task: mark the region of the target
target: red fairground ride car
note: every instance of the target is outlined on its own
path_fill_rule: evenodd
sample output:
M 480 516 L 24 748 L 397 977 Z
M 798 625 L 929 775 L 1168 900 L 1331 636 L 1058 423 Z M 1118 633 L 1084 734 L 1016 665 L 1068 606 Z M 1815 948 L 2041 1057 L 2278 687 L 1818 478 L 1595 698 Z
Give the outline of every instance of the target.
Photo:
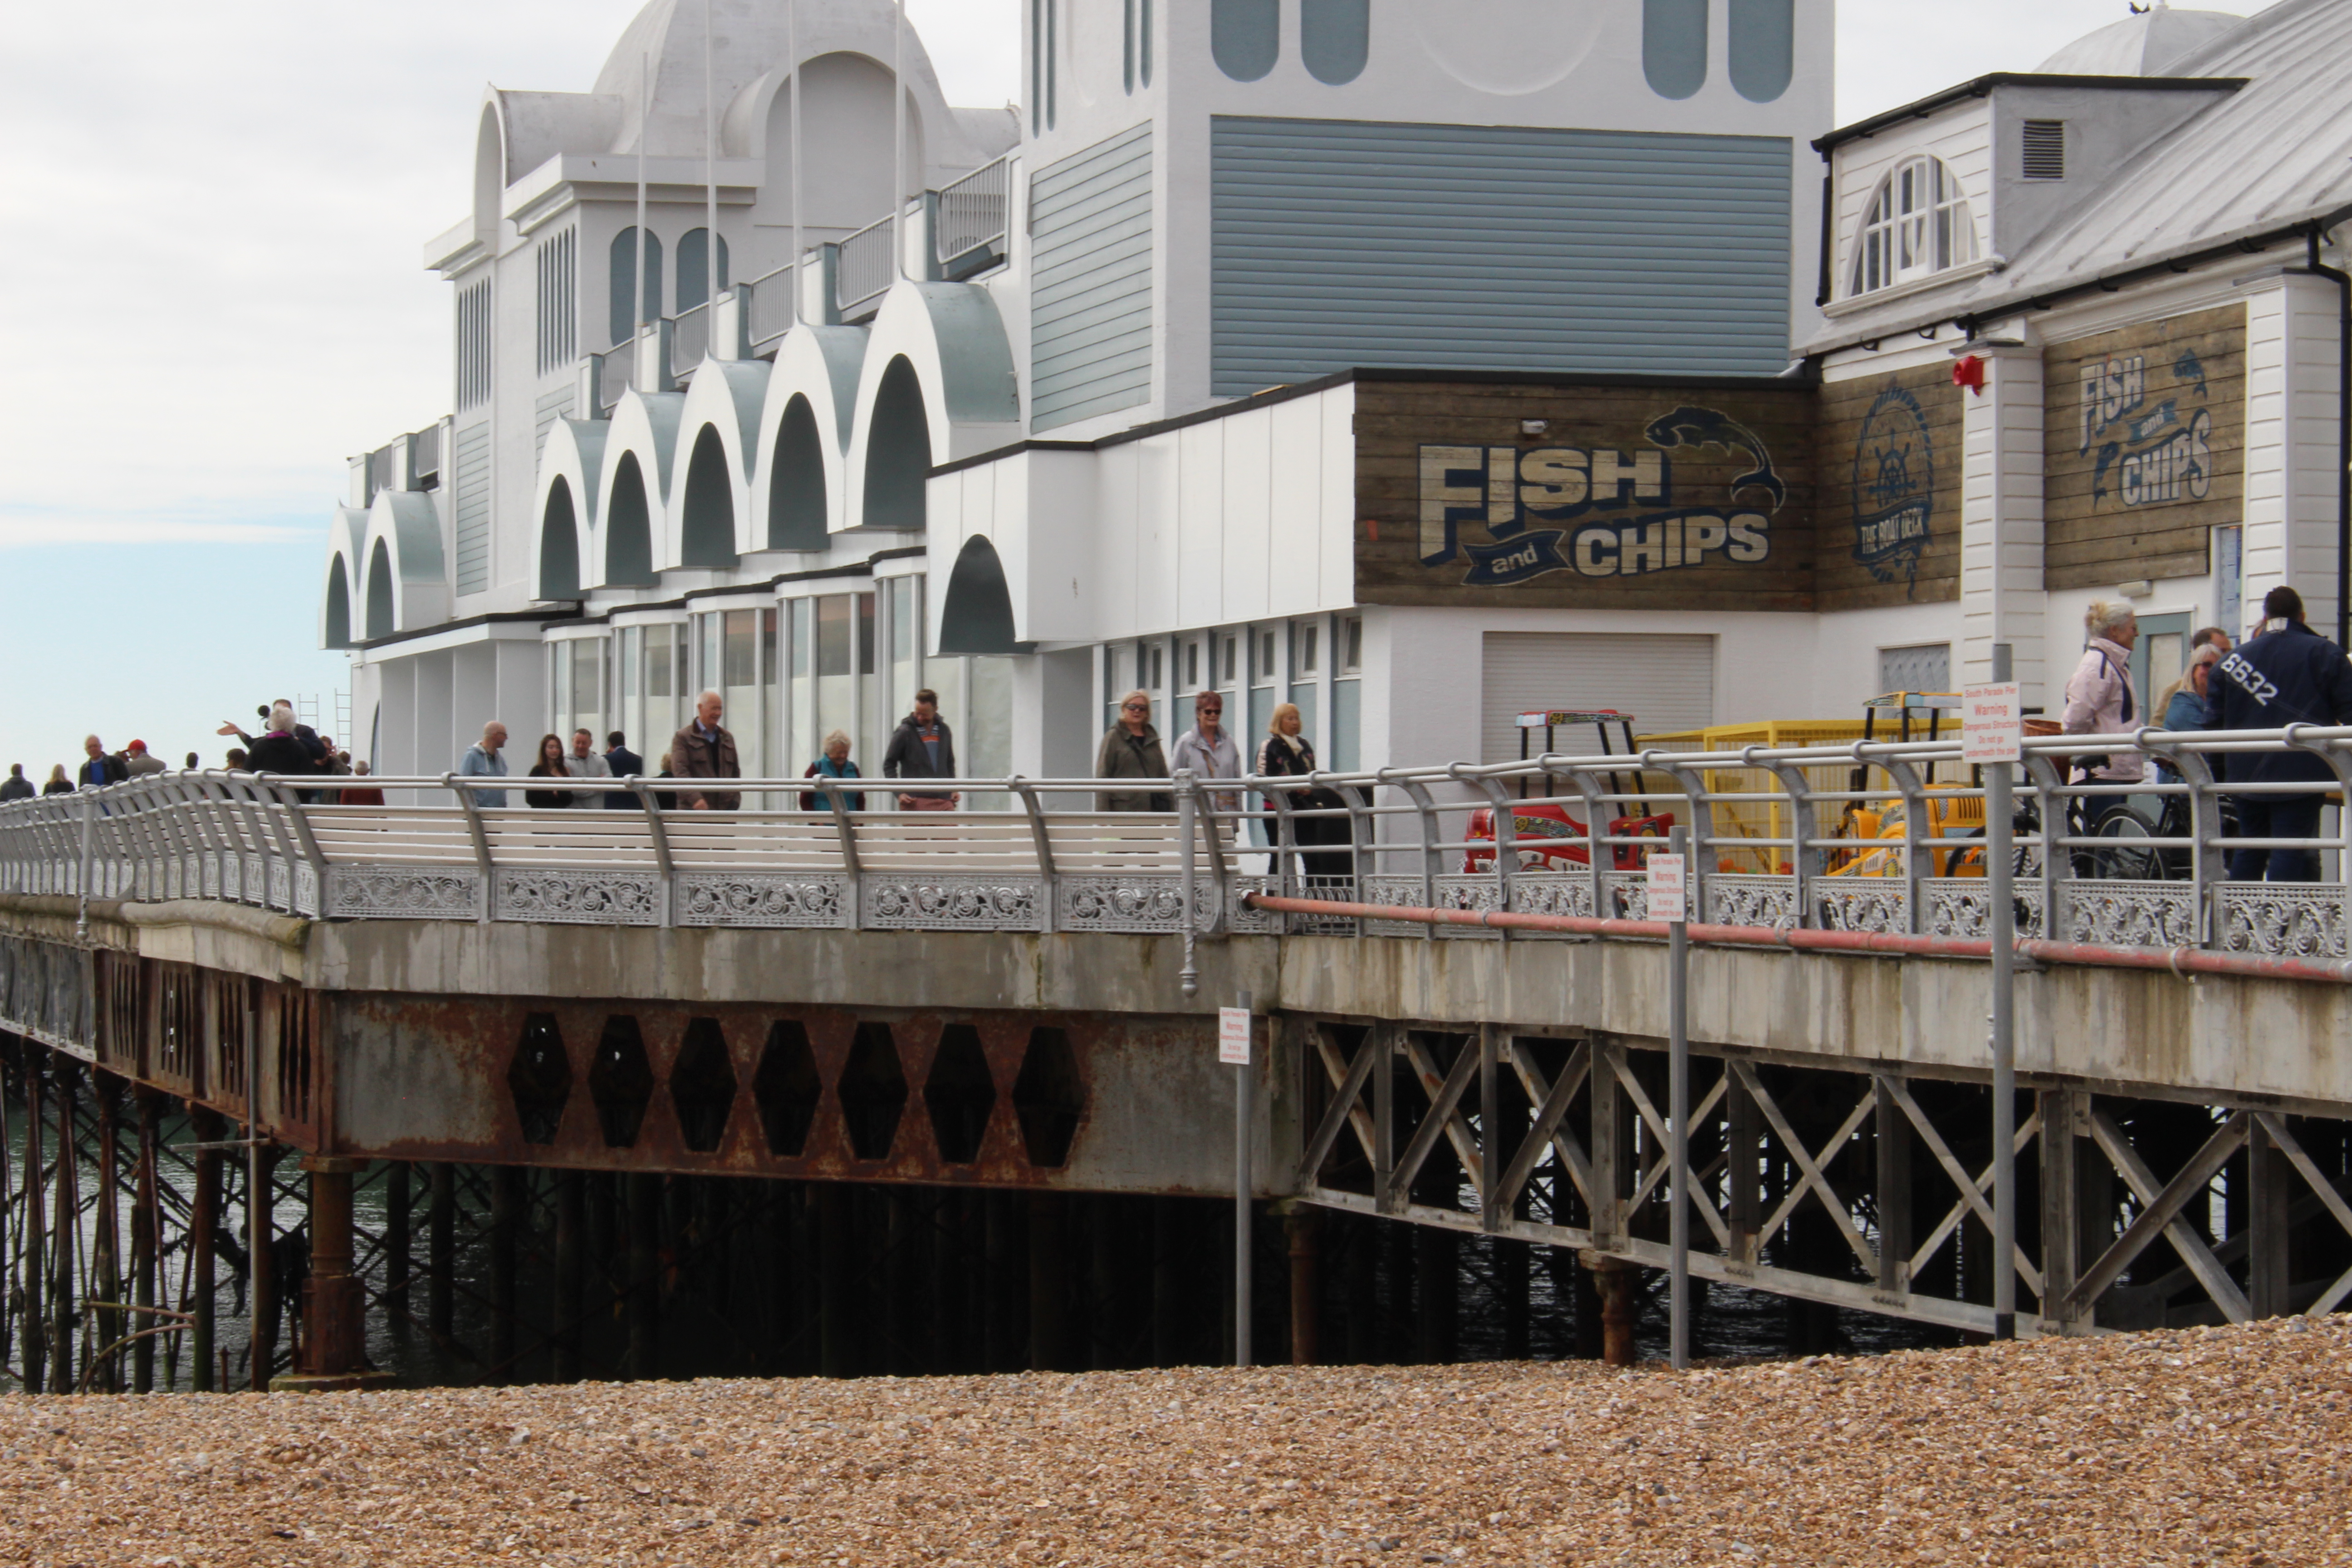
M 1513 807 L 1510 826 L 1519 868 L 1539 872 L 1590 865 L 1588 827 L 1559 805 L 1539 802 Z M 1547 710 L 1518 714 L 1521 760 L 1529 760 L 1529 741 L 1536 729 L 1546 732 L 1542 754 L 1557 753 L 1557 731 L 1563 726 L 1591 724 L 1599 736 L 1601 755 L 1615 755 L 1610 728 L 1615 725 L 1638 791 L 1641 771 L 1633 761 L 1633 715 L 1614 710 Z M 1606 827 L 1610 837 L 1664 840 L 1675 823 L 1673 813 L 1644 813 L 1611 819 Z M 1464 871 L 1475 874 L 1492 867 L 1494 850 L 1474 847 L 1478 840 L 1492 844 L 1496 830 L 1491 808 L 1473 812 L 1465 837 L 1475 845 L 1465 854 Z M 1639 870 L 1645 865 L 1649 844 L 1619 843 L 1610 846 L 1612 869 Z M 1613 771 L 1609 774 L 1611 795 L 1627 794 L 1622 775 Z M 1524 798 L 1533 781 L 1522 778 L 1519 790 Z

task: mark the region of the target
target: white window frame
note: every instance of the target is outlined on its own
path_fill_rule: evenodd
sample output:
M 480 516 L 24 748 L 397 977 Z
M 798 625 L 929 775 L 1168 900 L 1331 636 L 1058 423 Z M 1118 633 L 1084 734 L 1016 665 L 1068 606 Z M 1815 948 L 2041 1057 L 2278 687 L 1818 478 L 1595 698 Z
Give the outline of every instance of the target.
M 1975 261 L 1979 252 L 1971 208 L 1958 179 L 1946 163 L 1930 154 L 1906 157 L 1883 179 L 1866 207 L 1851 278 L 1852 294 L 1864 295 L 1913 282 Z

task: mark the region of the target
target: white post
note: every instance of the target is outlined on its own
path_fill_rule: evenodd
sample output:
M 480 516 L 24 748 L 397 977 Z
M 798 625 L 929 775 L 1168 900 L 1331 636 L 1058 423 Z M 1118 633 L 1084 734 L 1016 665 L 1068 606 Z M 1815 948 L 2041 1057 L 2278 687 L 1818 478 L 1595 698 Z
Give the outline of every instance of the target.
M 2015 933 L 2013 890 L 2011 763 L 1986 763 L 1986 845 L 1992 996 L 1990 1023 L 1993 1089 L 1994 1223 L 1993 1338 L 2003 1341 L 2015 1338 L 2017 1205 L 2015 1141 L 2016 1093 L 2014 1041 Z M 1998 683 L 2011 679 L 2011 647 L 1997 634 L 1991 648 L 1993 679 Z M 2044 1138 L 2067 1137 L 2067 1130 L 2044 1128 Z
M 1669 1116 L 1670 1249 L 1670 1361 L 1674 1370 L 1686 1370 L 1689 1363 L 1689 1045 L 1687 1018 L 1689 952 L 1687 893 L 1670 913 L 1668 1014 L 1670 1054 Z M 1690 829 L 1678 825 L 1669 831 L 1670 854 L 1686 867 Z
M 715 140 L 716 129 L 711 0 L 704 0 L 705 129 L 706 134 L 706 341 L 711 344 L 717 343 L 716 323 L 719 287 L 719 245 L 718 209 L 715 177 Z
M 645 298 L 646 289 L 647 218 L 646 140 L 652 110 L 653 94 L 649 53 L 641 55 L 641 97 L 639 137 L 636 151 L 635 229 L 635 255 L 632 305 L 634 327 L 632 349 L 632 373 L 636 377 L 642 355 L 636 340 L 641 340 L 646 321 Z
M 895 279 L 904 277 L 905 136 L 905 92 L 903 76 L 904 0 L 895 0 L 892 73 L 894 91 L 894 163 L 890 195 Z
M 791 283 L 792 304 L 787 327 L 797 325 L 802 319 L 801 290 L 804 282 L 802 274 L 803 260 L 802 222 L 802 94 L 798 73 L 802 62 L 797 42 L 797 0 L 787 0 L 788 49 L 791 63 L 790 93 L 791 163 L 792 277 Z
M 1245 1060 L 1234 1066 L 1236 1102 L 1235 1121 L 1234 1351 L 1237 1368 L 1252 1365 L 1251 1305 L 1252 1298 L 1252 1068 Z M 1245 1014 L 1252 1011 L 1253 994 L 1245 988 L 1236 994 L 1235 1006 Z M 1251 1054 L 1255 1054 L 1255 1017 L 1251 1017 Z

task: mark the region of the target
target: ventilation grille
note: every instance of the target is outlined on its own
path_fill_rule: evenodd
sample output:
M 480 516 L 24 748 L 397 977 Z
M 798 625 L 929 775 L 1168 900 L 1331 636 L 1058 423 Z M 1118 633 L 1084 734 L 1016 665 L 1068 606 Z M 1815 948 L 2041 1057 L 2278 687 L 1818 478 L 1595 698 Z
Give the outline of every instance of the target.
M 2060 180 L 2064 178 L 2064 121 L 2053 120 L 2031 120 L 2023 122 L 2022 177 L 2028 180 Z

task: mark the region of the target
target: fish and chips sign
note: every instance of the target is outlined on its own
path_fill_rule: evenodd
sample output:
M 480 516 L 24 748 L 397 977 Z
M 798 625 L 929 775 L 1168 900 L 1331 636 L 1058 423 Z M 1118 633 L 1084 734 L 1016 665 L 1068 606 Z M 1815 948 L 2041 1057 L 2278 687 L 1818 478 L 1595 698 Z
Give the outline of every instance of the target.
M 1809 412 L 1801 396 L 1745 391 L 1706 398 L 1650 389 L 1478 387 L 1468 410 L 1433 405 L 1423 420 L 1392 419 L 1405 443 L 1377 438 L 1392 421 L 1364 408 L 1386 396 L 1439 391 L 1426 385 L 1360 384 L 1358 595 L 1365 602 L 1437 604 L 1472 602 L 1676 607 L 1810 607 L 1756 599 L 1807 595 L 1811 543 Z

